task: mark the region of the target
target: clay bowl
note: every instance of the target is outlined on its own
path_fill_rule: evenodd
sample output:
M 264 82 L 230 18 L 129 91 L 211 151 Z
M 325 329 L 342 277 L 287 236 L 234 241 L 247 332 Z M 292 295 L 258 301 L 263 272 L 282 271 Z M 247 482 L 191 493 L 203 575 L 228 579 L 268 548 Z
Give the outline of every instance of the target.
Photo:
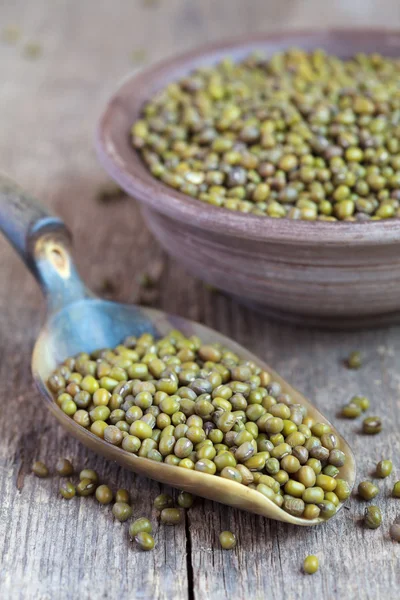
M 126 192 L 139 200 L 145 221 L 161 245 L 192 274 L 221 289 L 263 309 L 273 315 L 307 325 L 320 325 L 331 328 L 352 328 L 395 322 L 400 314 L 400 219 L 362 223 L 305 222 L 246 215 L 211 206 L 180 193 L 153 178 L 130 143 L 130 127 L 138 117 L 144 102 L 165 85 L 185 75 L 197 66 L 215 63 L 228 54 L 237 60 L 259 48 L 269 55 L 288 47 L 296 46 L 308 49 L 319 47 L 345 58 L 357 52 L 378 52 L 390 56 L 400 56 L 400 32 L 371 30 L 331 30 L 320 32 L 292 32 L 270 35 L 260 35 L 206 47 L 162 62 L 126 79 L 109 101 L 99 123 L 97 138 L 98 155 L 105 168 Z

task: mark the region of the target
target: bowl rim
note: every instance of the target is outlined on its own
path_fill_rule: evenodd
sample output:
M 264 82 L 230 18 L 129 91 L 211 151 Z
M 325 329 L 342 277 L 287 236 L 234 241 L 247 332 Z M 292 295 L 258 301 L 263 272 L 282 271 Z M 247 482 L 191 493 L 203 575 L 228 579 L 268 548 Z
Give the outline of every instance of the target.
M 128 163 L 121 155 L 119 148 L 121 143 L 126 144 L 128 140 L 128 133 L 143 104 L 153 93 L 202 64 L 211 64 L 226 55 L 243 56 L 255 49 L 268 44 L 277 44 L 276 50 L 304 42 L 311 48 L 317 47 L 326 40 L 328 44 L 340 41 L 351 46 L 363 38 L 374 39 L 382 46 L 385 39 L 387 45 L 397 48 L 400 57 L 400 29 L 380 28 L 331 28 L 325 29 L 290 29 L 272 33 L 260 33 L 230 38 L 216 43 L 204 45 L 157 62 L 138 72 L 129 73 L 122 81 L 108 101 L 99 120 L 96 132 L 95 145 L 100 162 L 113 179 L 130 195 L 142 202 L 149 208 L 189 226 L 204 229 L 215 234 L 225 235 L 252 240 L 299 245 L 363 246 L 392 244 L 400 241 L 400 218 L 369 222 L 329 222 L 282 219 L 240 213 L 219 207 L 212 206 L 167 186 L 151 174 L 134 148 Z M 116 127 L 122 119 L 126 122 L 126 137 L 116 134 Z

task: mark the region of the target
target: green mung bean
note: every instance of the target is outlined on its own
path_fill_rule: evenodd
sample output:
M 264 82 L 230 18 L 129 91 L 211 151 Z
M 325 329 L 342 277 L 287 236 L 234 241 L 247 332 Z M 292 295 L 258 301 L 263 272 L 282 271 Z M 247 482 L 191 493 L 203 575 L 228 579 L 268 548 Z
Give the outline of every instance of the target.
M 313 574 L 317 572 L 319 567 L 319 562 L 317 556 L 313 555 L 309 555 L 304 559 L 303 566 L 304 572 L 308 574 Z
M 373 435 L 379 433 L 382 429 L 382 422 L 380 418 L 375 416 L 371 417 L 368 417 L 364 419 L 362 427 L 363 433 L 367 434 L 371 434 Z
M 161 512 L 160 519 L 163 524 L 170 525 L 176 525 L 180 523 L 181 521 L 181 512 L 179 509 L 173 508 L 164 508 Z
M 49 471 L 47 467 L 43 462 L 39 461 L 35 461 L 32 466 L 32 471 L 37 477 L 41 478 L 45 478 L 49 475 Z
M 394 484 L 392 492 L 392 496 L 396 498 L 400 498 L 400 481 L 398 481 Z
M 129 534 L 131 538 L 133 538 L 140 532 L 152 533 L 152 527 L 151 523 L 147 518 L 141 517 L 132 522 L 129 527 Z
M 388 460 L 383 460 L 379 462 L 378 463 L 376 467 L 376 475 L 380 478 L 384 478 L 388 477 L 391 473 L 393 468 L 393 464 L 392 461 Z
M 69 460 L 64 458 L 61 458 L 57 461 L 55 469 L 58 474 L 63 477 L 72 475 L 74 471 L 74 469 L 72 464 Z
M 101 485 L 96 489 L 95 494 L 95 496 L 99 503 L 105 505 L 111 503 L 111 502 L 113 498 L 113 494 L 110 488 L 106 485 Z
M 87 478 L 82 478 L 79 482 L 76 487 L 76 493 L 80 496 L 86 496 L 93 495 L 95 492 L 97 487 L 97 483 L 91 479 Z
M 147 551 L 151 550 L 153 549 L 155 544 L 153 536 L 149 533 L 144 531 L 139 531 L 134 537 L 134 539 L 137 544 L 142 550 Z
M 161 511 L 166 508 L 170 508 L 173 507 L 173 501 L 172 497 L 166 494 L 160 494 L 160 495 L 156 497 L 153 504 L 155 509 Z
M 370 500 L 374 498 L 378 495 L 379 491 L 379 488 L 373 483 L 369 481 L 364 481 L 359 484 L 358 488 L 358 492 L 359 496 L 365 500 Z
M 379 528 L 382 522 L 382 516 L 381 511 L 378 506 L 370 505 L 365 509 L 364 518 L 364 522 L 367 528 L 371 529 L 375 529 Z
M 358 351 L 352 351 L 347 359 L 347 366 L 351 369 L 359 369 L 362 365 L 362 357 L 360 352 Z
M 66 499 L 71 499 L 75 496 L 76 492 L 76 489 L 74 485 L 70 481 L 66 481 L 61 483 L 59 490 L 60 494 Z
M 114 516 L 118 521 L 123 522 L 127 520 L 131 517 L 132 513 L 132 507 L 128 504 L 124 502 L 116 502 L 113 506 L 112 512 Z
M 223 549 L 228 550 L 232 549 L 236 546 L 236 542 L 237 543 L 235 534 L 229 531 L 224 531 L 220 533 L 219 538 L 220 544 Z

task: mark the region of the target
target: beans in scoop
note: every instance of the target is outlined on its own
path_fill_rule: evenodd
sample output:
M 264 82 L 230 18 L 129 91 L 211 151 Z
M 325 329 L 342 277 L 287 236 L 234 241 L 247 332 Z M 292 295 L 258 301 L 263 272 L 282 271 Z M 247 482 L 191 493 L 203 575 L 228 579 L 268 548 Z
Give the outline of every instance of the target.
M 150 334 L 127 338 L 118 346 L 69 357 L 50 376 L 48 384 L 60 409 L 78 424 L 110 444 L 141 457 L 170 465 L 224 478 L 256 490 L 292 515 L 309 519 L 328 518 L 336 513 L 337 505 L 348 498 L 350 490 L 346 481 L 340 477 L 340 470 L 346 462 L 346 455 L 340 448 L 340 441 L 328 424 L 315 422 L 303 405 L 297 403 L 270 374 L 251 361 L 245 360 L 219 343 L 204 343 L 196 336 L 187 337 L 176 329 L 161 339 L 156 339 Z M 89 473 L 83 473 L 85 480 L 91 482 Z M 186 495 L 182 502 L 187 503 Z

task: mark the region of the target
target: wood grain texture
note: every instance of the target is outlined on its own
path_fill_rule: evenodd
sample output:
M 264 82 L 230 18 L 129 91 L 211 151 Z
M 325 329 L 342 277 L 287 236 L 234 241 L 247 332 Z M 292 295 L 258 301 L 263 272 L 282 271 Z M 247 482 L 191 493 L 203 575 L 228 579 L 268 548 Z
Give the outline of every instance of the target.
M 130 69 L 129 53 L 144 46 L 151 61 L 226 35 L 306 25 L 345 24 L 400 26 L 400 15 L 396 2 L 337 2 L 324 5 L 323 17 L 319 0 L 274 3 L 261 0 L 163 0 L 155 10 L 140 2 L 109 1 L 0 1 L 0 27 L 15 24 L 21 28 L 23 38 L 16 46 L 1 44 L 0 61 L 1 167 L 63 217 L 75 236 L 76 257 L 82 274 L 93 289 L 102 289 L 105 276 L 118 284 L 117 300 L 135 301 L 139 294 L 137 273 L 153 270 L 161 272 L 160 293 L 155 300 L 156 307 L 202 322 L 230 336 L 264 358 L 306 395 L 350 439 L 358 461 L 359 480 L 369 477 L 378 459 L 389 457 L 395 461 L 395 475 L 380 484 L 381 493 L 377 500 L 384 514 L 384 525 L 378 531 L 367 531 L 359 524 L 365 506 L 353 497 L 337 519 L 312 531 L 288 526 L 201 500 L 188 512 L 185 525 L 167 529 L 157 527 L 155 552 L 141 555 L 127 542 L 126 527 L 112 521 L 109 508 L 99 508 L 91 498 L 65 502 L 57 496 L 58 479 L 39 480 L 29 475 L 31 461 L 38 457 L 52 466 L 59 455 L 71 458 L 77 466 L 93 465 L 113 487 L 126 486 L 133 492 L 136 515 L 151 515 L 150 502 L 160 491 L 160 485 L 133 475 L 93 455 L 63 433 L 50 416 L 42 413 L 30 376 L 30 354 L 43 317 L 43 303 L 35 283 L 6 242 L 0 239 L 0 597 L 5 600 L 91 598 L 229 600 L 254 599 L 295 600 L 317 598 L 397 599 L 400 582 L 400 547 L 388 538 L 389 523 L 400 518 L 400 503 L 388 497 L 394 478 L 400 479 L 400 329 L 394 328 L 348 333 L 329 333 L 297 329 L 268 321 L 221 294 L 215 294 L 164 255 L 144 226 L 138 207 L 131 200 L 99 206 L 94 197 L 106 178 L 95 158 L 92 140 L 96 120 L 105 101 L 121 77 Z M 336 419 L 337 410 L 353 394 L 362 392 L 371 397 L 371 411 L 384 417 L 384 433 L 370 439 L 358 434 L 359 424 Z M 366 354 L 365 366 L 359 372 L 345 370 L 341 360 L 356 347 Z M 218 549 L 217 533 L 228 527 L 238 535 L 238 547 L 231 553 Z M 320 571 L 312 577 L 301 574 L 301 563 L 308 553 L 319 554 Z M 39 40 L 44 52 L 36 61 L 23 58 L 24 42 Z

